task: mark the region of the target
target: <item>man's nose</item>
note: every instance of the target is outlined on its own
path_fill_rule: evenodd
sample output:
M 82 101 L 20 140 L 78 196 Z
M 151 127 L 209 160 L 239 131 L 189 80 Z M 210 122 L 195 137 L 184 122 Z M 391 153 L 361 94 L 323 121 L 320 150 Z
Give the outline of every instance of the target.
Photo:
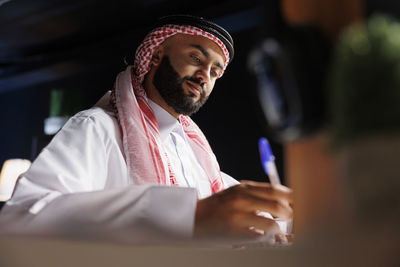
M 211 79 L 210 73 L 210 69 L 206 67 L 202 67 L 196 72 L 195 77 L 200 80 L 202 84 L 208 84 Z

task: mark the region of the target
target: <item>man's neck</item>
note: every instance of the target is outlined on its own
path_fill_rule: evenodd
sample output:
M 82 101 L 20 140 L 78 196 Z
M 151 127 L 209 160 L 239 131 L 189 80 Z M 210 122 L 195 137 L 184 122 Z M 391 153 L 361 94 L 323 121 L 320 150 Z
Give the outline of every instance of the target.
M 175 110 L 167 104 L 160 94 L 158 90 L 155 87 L 152 81 L 152 76 L 153 76 L 151 72 L 149 72 L 145 77 L 144 81 L 143 82 L 143 87 L 147 95 L 147 97 L 157 104 L 177 119 L 179 118 L 179 114 L 175 112 Z

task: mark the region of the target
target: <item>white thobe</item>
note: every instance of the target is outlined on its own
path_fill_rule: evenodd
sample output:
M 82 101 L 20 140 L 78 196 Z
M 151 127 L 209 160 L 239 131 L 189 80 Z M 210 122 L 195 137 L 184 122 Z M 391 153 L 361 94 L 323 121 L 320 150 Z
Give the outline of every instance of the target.
M 206 174 L 198 162 L 186 138 L 187 137 L 179 121 L 165 110 L 150 100 L 149 99 L 149 104 L 153 111 L 159 125 L 160 137 L 166 150 L 167 155 L 170 162 L 173 167 L 174 173 L 177 181 L 180 186 L 189 187 L 197 188 L 199 198 L 203 198 L 211 195 L 211 189 L 209 181 Z
M 211 192 L 209 183 L 186 141 L 186 137 L 179 122 L 154 103 L 150 103 L 159 122 L 161 138 L 176 175 L 180 187 L 149 185 L 134 185 L 128 176 L 127 166 L 123 153 L 121 135 L 116 117 L 108 102 L 108 97 L 103 97 L 95 107 L 77 114 L 69 120 L 53 139 L 48 146 L 44 148 L 27 172 L 20 177 L 12 197 L 4 206 L 0 214 L 0 233 L 11 234 L 80 237 L 94 239 L 110 239 L 129 243 L 146 244 L 175 240 L 188 239 L 192 237 L 194 225 L 194 217 L 197 199 L 209 196 Z M 223 173 L 225 187 L 239 183 L 231 177 Z

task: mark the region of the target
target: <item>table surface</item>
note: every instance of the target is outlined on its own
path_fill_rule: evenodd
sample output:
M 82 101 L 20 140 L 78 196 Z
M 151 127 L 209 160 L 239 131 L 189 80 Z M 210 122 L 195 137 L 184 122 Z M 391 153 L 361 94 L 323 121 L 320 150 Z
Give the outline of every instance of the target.
M 21 266 L 39 267 L 54 266 L 58 267 L 71 266 L 78 267 L 82 266 L 109 267 L 140 266 L 185 267 L 210 266 L 227 267 L 242 266 L 246 267 L 271 266 L 278 267 L 305 266 L 309 267 L 334 266 L 361 266 L 365 267 L 380 266 L 400 266 L 400 259 L 399 255 L 400 247 L 400 229 L 396 226 L 381 228 L 373 231 L 369 228 L 359 231 L 354 231 L 343 233 L 325 230 L 319 234 L 311 233 L 306 236 L 296 238 L 292 246 L 275 246 L 219 247 L 215 246 L 186 243 L 178 245 L 158 245 L 149 246 L 114 243 L 106 241 L 100 242 L 86 240 L 27 237 L 12 237 L 0 236 L 0 267 Z

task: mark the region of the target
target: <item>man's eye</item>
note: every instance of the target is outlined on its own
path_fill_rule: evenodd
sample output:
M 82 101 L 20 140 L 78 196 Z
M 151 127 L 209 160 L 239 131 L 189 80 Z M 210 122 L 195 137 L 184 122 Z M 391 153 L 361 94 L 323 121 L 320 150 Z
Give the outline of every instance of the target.
M 211 71 L 211 76 L 214 77 L 218 77 L 218 73 L 215 71 Z
M 196 63 L 200 63 L 200 58 L 194 55 L 191 56 L 191 57 Z

